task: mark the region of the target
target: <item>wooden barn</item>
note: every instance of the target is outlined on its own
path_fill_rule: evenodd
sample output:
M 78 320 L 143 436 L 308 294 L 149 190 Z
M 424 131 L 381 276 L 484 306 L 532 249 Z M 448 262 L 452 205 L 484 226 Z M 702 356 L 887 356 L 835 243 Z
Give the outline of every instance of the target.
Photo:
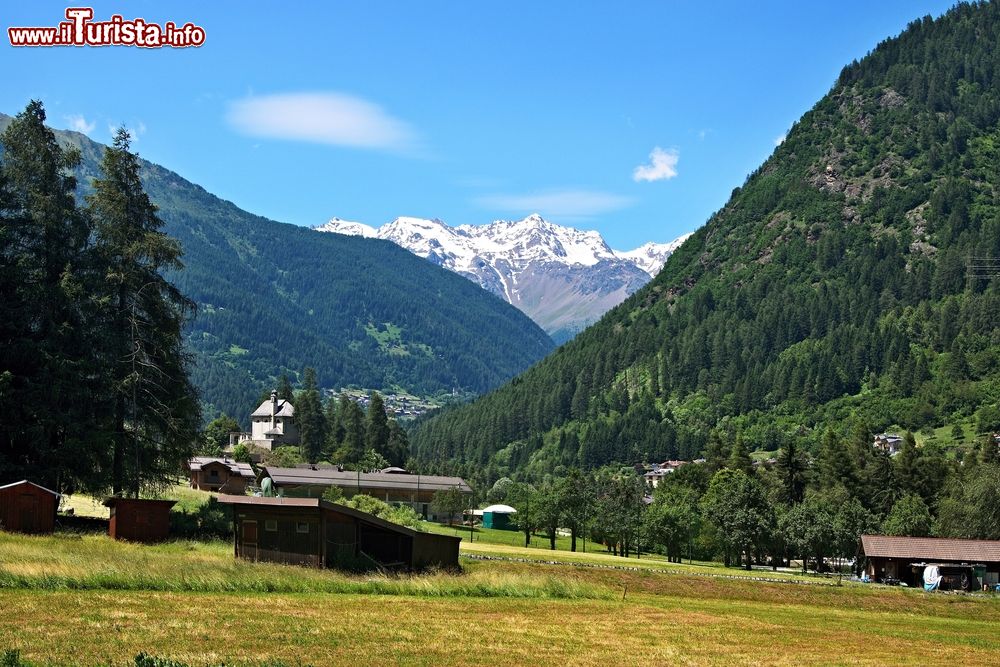
M 177 502 L 172 500 L 161 500 L 112 497 L 105 500 L 104 505 L 110 508 L 109 534 L 113 539 L 147 543 L 161 542 L 169 537 L 170 509 Z
M 879 535 L 861 535 L 861 549 L 866 561 L 866 573 L 871 580 L 886 583 L 904 583 L 910 586 L 921 586 L 924 569 L 932 565 L 938 567 L 944 578 L 941 588 L 977 590 L 983 587 L 995 588 L 1000 580 L 1000 541 L 941 538 L 929 538 L 899 537 Z
M 27 533 L 51 533 L 54 529 L 60 494 L 29 481 L 23 480 L 18 482 L 0 486 L 0 529 L 8 531 Z
M 233 505 L 235 556 L 247 559 L 328 567 L 364 568 L 375 567 L 390 569 L 417 570 L 433 566 L 457 567 L 460 538 L 416 531 L 345 506 L 314 498 L 257 497 L 221 495 L 218 502 Z

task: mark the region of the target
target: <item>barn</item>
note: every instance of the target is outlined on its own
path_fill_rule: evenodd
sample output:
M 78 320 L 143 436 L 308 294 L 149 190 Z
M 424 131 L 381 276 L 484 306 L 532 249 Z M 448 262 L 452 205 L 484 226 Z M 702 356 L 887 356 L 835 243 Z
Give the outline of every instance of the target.
M 27 480 L 17 482 L 0 486 L 0 529 L 9 531 L 27 533 L 51 533 L 54 529 L 60 494 Z
M 904 583 L 909 586 L 921 586 L 924 569 L 930 566 L 936 566 L 943 576 L 942 588 L 977 590 L 983 587 L 994 588 L 1000 581 L 1000 541 L 941 538 L 923 538 L 876 535 L 861 535 L 861 550 L 867 562 L 865 573 L 871 580 L 887 583 Z
M 104 505 L 110 508 L 109 534 L 113 539 L 147 543 L 160 542 L 165 540 L 169 537 L 170 509 L 177 501 L 169 500 L 141 499 L 130 498 L 112 497 L 105 500 Z
M 221 495 L 218 502 L 233 506 L 235 555 L 245 559 L 329 567 L 363 569 L 375 567 L 387 569 L 416 570 L 432 567 L 457 567 L 460 538 L 416 531 L 357 510 L 316 498 L 260 497 Z

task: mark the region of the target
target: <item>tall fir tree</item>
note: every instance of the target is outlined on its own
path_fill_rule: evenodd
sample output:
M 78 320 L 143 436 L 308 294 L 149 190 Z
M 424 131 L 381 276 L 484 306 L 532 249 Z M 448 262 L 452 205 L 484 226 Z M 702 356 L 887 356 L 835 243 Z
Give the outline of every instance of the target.
M 95 222 L 95 251 L 103 271 L 100 297 L 101 339 L 100 352 L 107 400 L 108 426 L 112 439 L 112 491 L 117 494 L 126 490 L 136 496 L 143 484 L 163 482 L 175 471 L 178 461 L 192 455 L 201 422 L 200 408 L 195 390 L 188 377 L 189 360 L 183 349 L 182 330 L 186 317 L 194 311 L 194 305 L 161 275 L 163 270 L 182 268 L 180 243 L 160 231 L 163 224 L 141 183 L 139 157 L 130 150 L 130 134 L 122 127 L 115 134 L 113 145 L 104 151 L 100 177 L 93 181 L 94 193 L 88 197 L 88 209 Z
M 386 456 L 388 443 L 390 435 L 384 400 L 378 391 L 371 394 L 366 417 L 366 447 Z
M 0 482 L 26 477 L 60 489 L 80 486 L 97 490 L 104 487 L 104 471 L 108 466 L 103 434 L 95 421 L 103 387 L 93 382 L 98 373 L 92 351 L 96 338 L 93 327 L 93 257 L 88 243 L 93 230 L 87 216 L 75 204 L 76 179 L 68 172 L 79 163 L 79 153 L 61 149 L 52 131 L 43 125 L 47 115 L 41 102 L 32 100 L 0 136 L 3 152 L 0 174 L 0 305 Z
M 303 376 L 304 380 L 303 389 L 297 394 L 294 402 L 296 419 L 300 437 L 300 446 L 304 458 L 310 462 L 317 462 L 320 458 L 326 442 L 327 430 L 327 422 L 324 412 L 315 369 L 308 367 L 304 370 Z

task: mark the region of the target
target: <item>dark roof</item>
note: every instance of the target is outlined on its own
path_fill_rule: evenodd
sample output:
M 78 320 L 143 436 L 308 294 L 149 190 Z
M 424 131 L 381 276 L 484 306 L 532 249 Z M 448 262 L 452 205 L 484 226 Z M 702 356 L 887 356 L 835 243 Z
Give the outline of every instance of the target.
M 215 457 L 194 457 L 188 461 L 189 470 L 194 471 L 199 471 L 205 466 L 215 463 L 224 465 L 229 468 L 230 472 L 246 478 L 254 478 L 255 474 L 250 464 L 233 461 L 232 459 Z
M 218 499 L 219 503 L 246 505 L 271 509 L 290 508 L 302 508 L 323 509 L 346 515 L 380 527 L 411 536 L 422 535 L 431 535 L 453 539 L 461 541 L 461 537 L 419 532 L 405 526 L 384 520 L 374 515 L 339 504 L 316 498 L 261 497 L 221 494 Z
M 119 504 L 127 504 L 134 503 L 154 505 L 166 505 L 168 508 L 179 502 L 175 500 L 155 499 L 140 499 L 134 498 L 108 497 L 103 503 L 104 506 L 109 507 L 113 507 Z
M 462 478 L 441 476 L 383 473 L 362 473 L 332 469 L 324 469 L 314 470 L 302 468 L 287 468 L 264 466 L 261 470 L 261 477 L 270 477 L 277 486 L 293 486 L 298 485 L 356 487 L 375 489 L 430 490 L 443 490 L 458 488 L 464 492 L 471 493 L 472 489 Z
M 284 399 L 278 399 L 275 411 L 275 416 L 280 417 L 294 417 L 294 406 L 288 401 Z M 272 401 L 269 399 L 263 402 L 251 415 L 251 417 L 270 417 L 272 413 Z
M 922 538 L 875 535 L 861 535 L 863 552 L 869 557 L 879 557 L 934 560 L 1000 562 L 1000 541 L 974 540 L 942 538 Z
M 59 497 L 61 494 L 35 483 L 27 480 L 22 480 L 20 481 L 0 486 L 0 489 L 4 489 L 26 484 L 30 485 L 47 492 L 55 496 Z

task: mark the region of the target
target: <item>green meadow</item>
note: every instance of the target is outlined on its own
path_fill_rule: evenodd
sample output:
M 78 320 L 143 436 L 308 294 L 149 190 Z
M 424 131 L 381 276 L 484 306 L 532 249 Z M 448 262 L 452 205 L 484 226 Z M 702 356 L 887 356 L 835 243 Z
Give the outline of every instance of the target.
M 354 575 L 290 566 L 236 561 L 229 542 L 173 542 L 153 547 L 119 543 L 102 536 L 23 536 L 0 533 L 0 650 L 15 649 L 28 664 L 127 665 L 140 651 L 193 665 L 256 664 L 275 659 L 285 664 L 541 665 L 672 664 L 997 664 L 1000 653 L 1000 601 L 988 595 L 955 595 L 815 580 L 804 586 L 791 574 L 788 582 L 748 581 L 739 570 L 615 557 L 604 553 L 557 553 L 559 564 L 542 563 L 543 550 L 480 542 L 465 546 L 461 573 L 432 572 L 414 575 Z M 635 566 L 640 561 L 643 569 L 614 569 L 595 565 Z M 483 561 L 467 557 L 476 554 L 508 559 Z

